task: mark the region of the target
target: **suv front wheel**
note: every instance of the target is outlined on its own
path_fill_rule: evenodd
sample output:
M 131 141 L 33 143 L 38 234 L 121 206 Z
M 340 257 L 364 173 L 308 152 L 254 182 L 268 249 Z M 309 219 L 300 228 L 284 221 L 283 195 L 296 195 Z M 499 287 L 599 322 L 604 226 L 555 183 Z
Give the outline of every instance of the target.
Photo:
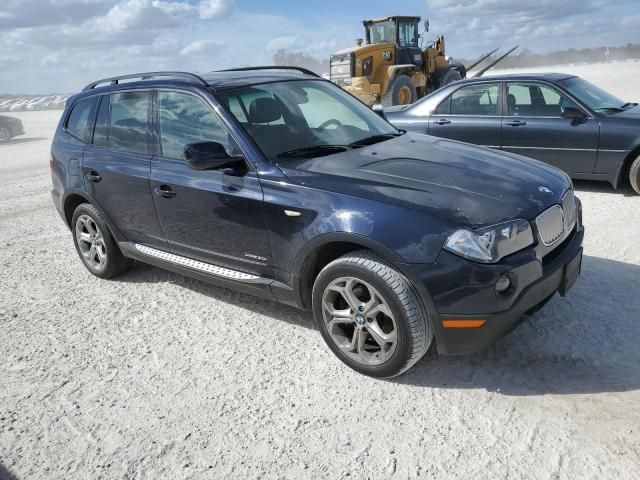
M 110 278 L 126 271 L 133 262 L 129 259 L 123 256 L 116 243 L 109 231 L 105 222 L 99 212 L 93 205 L 84 203 L 78 206 L 74 212 L 72 220 L 72 231 L 75 247 L 82 262 L 91 273 L 101 278 Z
M 384 378 L 398 375 L 410 368 L 427 352 L 433 337 L 432 327 L 417 296 L 408 282 L 396 269 L 378 257 L 366 251 L 348 253 L 335 260 L 322 269 L 315 281 L 313 289 L 313 310 L 316 323 L 325 341 L 338 358 L 354 370 L 367 375 Z

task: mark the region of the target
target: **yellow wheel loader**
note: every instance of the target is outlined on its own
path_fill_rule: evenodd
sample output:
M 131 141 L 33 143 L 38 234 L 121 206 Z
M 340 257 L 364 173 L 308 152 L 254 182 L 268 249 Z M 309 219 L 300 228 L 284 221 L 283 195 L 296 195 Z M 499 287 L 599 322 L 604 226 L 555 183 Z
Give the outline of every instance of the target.
M 450 83 L 466 77 L 467 70 L 473 68 L 497 51 L 497 49 L 484 56 L 468 68 L 460 63 L 449 61 L 445 54 L 445 41 L 443 36 L 439 36 L 423 50 L 419 44 L 420 36 L 419 29 L 420 17 L 400 16 L 392 16 L 363 21 L 365 29 L 365 40 L 357 39 L 356 46 L 341 51 L 330 56 L 330 79 L 369 105 L 380 104 L 384 107 L 411 103 L 433 91 Z M 482 70 L 475 76 L 479 76 L 512 52 L 514 48 Z M 428 21 L 425 21 L 424 28 L 428 32 Z

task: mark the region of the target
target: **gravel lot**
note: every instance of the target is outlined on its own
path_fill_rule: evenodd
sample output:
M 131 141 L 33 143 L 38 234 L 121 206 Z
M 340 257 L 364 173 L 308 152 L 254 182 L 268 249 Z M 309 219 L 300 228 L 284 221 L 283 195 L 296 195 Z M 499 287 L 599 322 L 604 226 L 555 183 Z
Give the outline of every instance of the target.
M 357 375 L 341 364 L 324 345 L 308 314 L 142 265 L 110 282 L 91 277 L 77 258 L 70 235 L 50 201 L 49 145 L 59 112 L 21 112 L 28 134 L 0 147 L 0 272 L 0 478 L 41 479 L 106 478 L 551 478 L 638 478 L 640 462 L 640 197 L 599 183 L 577 182 L 587 230 L 583 274 L 566 299 L 557 297 L 522 326 L 486 352 L 464 357 L 439 357 L 431 352 L 407 374 L 388 382 Z

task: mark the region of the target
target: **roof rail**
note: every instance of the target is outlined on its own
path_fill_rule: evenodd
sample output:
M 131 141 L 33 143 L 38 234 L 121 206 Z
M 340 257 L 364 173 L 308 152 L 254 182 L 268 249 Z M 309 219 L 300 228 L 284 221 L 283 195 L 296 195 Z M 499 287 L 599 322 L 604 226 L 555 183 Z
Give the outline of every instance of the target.
M 152 72 L 140 73 L 111 77 L 99 80 L 91 83 L 84 87 L 82 91 L 90 90 L 103 83 L 109 83 L 112 85 L 117 85 L 121 80 L 132 79 L 138 79 L 145 80 L 157 77 L 175 77 L 190 80 L 194 83 L 198 83 L 204 86 L 208 86 L 207 82 L 204 79 L 197 75 L 192 73 L 175 71 L 162 71 L 160 72 Z
M 242 71 L 265 70 L 293 70 L 298 71 L 302 73 L 320 78 L 320 76 L 314 72 L 310 70 L 303 67 L 291 66 L 256 66 L 252 67 L 245 67 L 233 68 L 224 70 L 220 70 L 220 72 L 227 72 L 236 71 L 240 72 Z

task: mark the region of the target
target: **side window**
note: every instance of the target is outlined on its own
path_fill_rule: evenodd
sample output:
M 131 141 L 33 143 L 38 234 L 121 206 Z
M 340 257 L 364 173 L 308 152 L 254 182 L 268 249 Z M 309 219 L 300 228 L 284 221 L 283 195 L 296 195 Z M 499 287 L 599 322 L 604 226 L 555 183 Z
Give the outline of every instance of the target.
M 401 23 L 399 27 L 399 43 L 401 47 L 406 47 L 417 46 L 417 24 L 413 22 L 408 23 Z
M 148 153 L 147 136 L 147 117 L 150 95 L 149 91 L 141 91 L 110 94 L 103 96 L 97 117 L 93 144 L 119 150 L 141 153 Z
M 578 107 L 573 101 L 561 94 L 553 88 L 547 85 L 532 83 L 510 83 L 507 87 L 507 99 L 509 116 L 560 116 L 563 108 L 568 106 L 573 107 Z
M 147 153 L 147 117 L 150 94 L 149 92 L 126 92 L 111 95 L 111 108 L 109 126 L 109 146 L 115 149 L 141 153 Z
M 233 154 L 237 147 L 232 142 L 225 128 L 208 106 L 200 99 L 190 94 L 178 92 L 158 91 L 158 98 L 160 131 L 161 139 L 162 155 L 169 158 L 184 159 L 184 149 L 188 144 L 209 141 L 221 143 L 229 154 Z
M 432 113 L 432 115 L 449 115 L 451 111 L 451 96 L 449 96 L 444 100 L 436 107 Z
M 451 99 L 451 115 L 467 115 L 494 116 L 498 114 L 497 104 L 499 92 L 499 84 L 475 84 L 461 88 L 452 94 Z
M 90 141 L 97 100 L 99 96 L 93 96 L 78 101 L 73 107 L 66 124 L 66 129 L 72 134 L 86 143 Z

